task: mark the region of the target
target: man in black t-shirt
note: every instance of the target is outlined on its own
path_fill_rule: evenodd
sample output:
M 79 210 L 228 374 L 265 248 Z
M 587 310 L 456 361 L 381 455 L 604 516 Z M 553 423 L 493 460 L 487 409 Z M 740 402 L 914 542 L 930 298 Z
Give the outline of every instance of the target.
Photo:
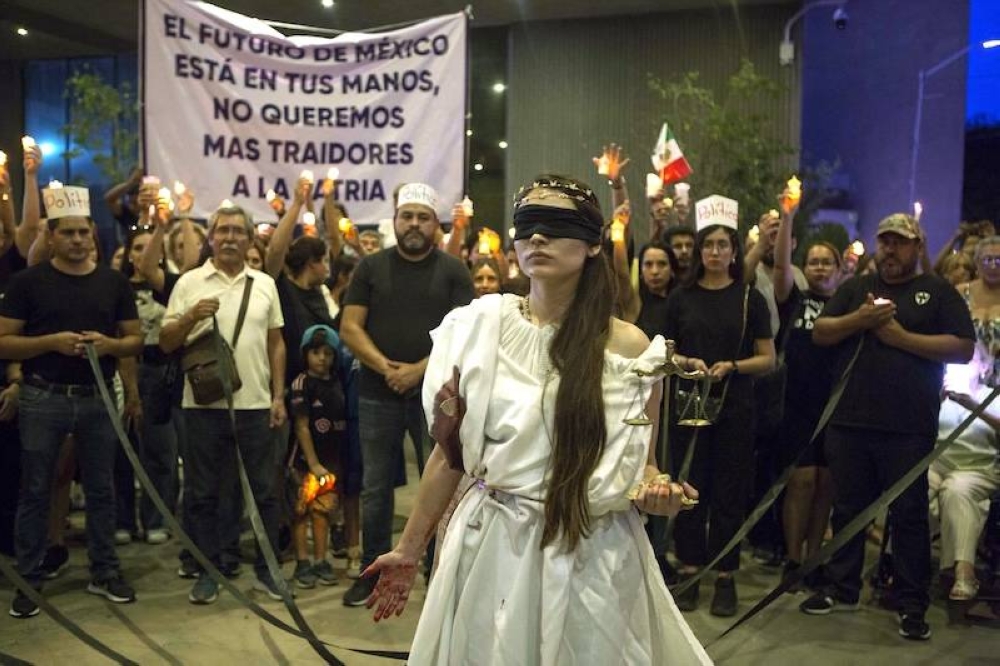
M 827 430 L 826 453 L 836 488 L 833 521 L 835 535 L 932 449 L 936 438 L 941 385 L 945 363 L 966 363 L 972 358 L 975 336 L 968 308 L 956 290 L 946 281 L 934 275 L 916 273 L 923 237 L 916 219 L 904 214 L 894 214 L 879 222 L 875 275 L 852 277 L 829 300 L 814 327 L 813 338 L 818 345 L 838 345 L 841 372 L 860 344 L 860 352 Z M 931 571 L 927 476 L 923 473 L 890 506 L 894 560 L 893 588 L 899 607 L 900 635 L 911 640 L 927 640 L 932 632 L 924 617 L 928 604 Z M 821 615 L 836 610 L 856 610 L 859 600 L 864 553 L 864 534 L 857 534 L 834 555 L 827 568 L 832 585 L 799 606 L 804 613 Z
M 86 345 L 91 344 L 100 358 L 101 382 L 111 385 L 117 359 L 140 354 L 143 342 L 140 324 L 129 284 L 124 276 L 89 259 L 93 244 L 92 223 L 86 216 L 90 205 L 84 188 L 46 190 L 52 260 L 14 275 L 0 306 L 0 357 L 23 361 L 24 384 L 19 398 L 23 488 L 17 511 L 16 542 L 18 570 L 32 585 L 40 589 L 49 515 L 51 488 L 59 449 L 67 432 L 75 435 L 87 506 L 87 530 L 92 579 L 87 590 L 121 604 L 135 600 L 134 590 L 122 579 L 113 539 L 116 513 L 112 477 L 117 441 L 110 414 L 106 412 L 86 356 Z M 36 615 L 39 608 L 18 591 L 9 614 L 20 619 Z
M 362 518 L 363 545 L 362 568 L 372 563 L 377 556 L 391 550 L 394 481 L 402 455 L 403 435 L 408 432 L 416 447 L 421 471 L 423 462 L 422 448 L 428 432 L 421 403 L 421 383 L 432 344 L 429 334 L 452 308 L 468 304 L 475 297 L 470 273 L 459 260 L 438 250 L 433 243 L 439 226 L 434 190 L 427 185 L 412 183 L 400 187 L 394 223 L 397 245 L 366 257 L 359 263 L 347 292 L 341 326 L 342 339 L 362 363 L 359 378 L 359 413 L 363 463 Z M 348 606 L 363 606 L 378 580 L 374 578 L 359 578 L 343 599 Z

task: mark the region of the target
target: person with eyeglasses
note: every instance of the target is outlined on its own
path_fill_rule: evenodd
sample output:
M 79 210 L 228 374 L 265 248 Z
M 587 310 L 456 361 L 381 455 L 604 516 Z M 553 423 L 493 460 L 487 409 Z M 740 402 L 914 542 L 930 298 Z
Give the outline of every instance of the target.
M 814 441 L 810 440 L 830 393 L 834 378 L 830 370 L 833 360 L 829 349 L 812 343 L 812 332 L 816 319 L 840 282 L 842 260 L 840 252 L 828 242 L 820 241 L 810 245 L 805 254 L 804 274 L 809 287 L 801 291 L 788 271 L 776 273 L 775 291 L 780 319 L 778 354 L 782 355 L 787 369 L 782 424 L 776 435 L 781 469 L 800 457 L 787 486 L 782 507 L 782 525 L 787 556 L 785 575 L 798 568 L 800 563 L 818 551 L 828 524 L 833 495 L 832 479 L 823 451 L 824 434 L 820 434 Z M 790 225 L 781 224 L 775 246 L 775 266 L 791 266 Z M 822 583 L 822 572 L 818 570 L 807 578 L 806 584 L 812 588 Z
M 248 268 L 245 255 L 255 232 L 252 218 L 242 207 L 234 206 L 218 209 L 209 219 L 208 242 L 213 255 L 201 266 L 182 274 L 170 296 L 159 337 L 160 348 L 167 354 L 210 333 L 216 318 L 220 335 L 233 347 L 235 363 L 243 386 L 232 394 L 240 450 L 252 491 L 269 543 L 277 550 L 279 509 L 275 480 L 274 430 L 286 423 L 285 392 L 286 347 L 282 335 L 284 320 L 274 279 L 266 273 Z M 225 399 L 203 405 L 197 403 L 189 380 L 185 379 L 182 407 L 188 433 L 198 433 L 198 443 L 187 447 L 185 462 L 185 500 L 193 541 L 218 568 L 223 564 L 224 537 L 231 526 L 224 523 L 236 519 L 218 507 L 220 495 L 234 484 L 238 471 L 233 448 L 236 443 Z M 218 585 L 206 572 L 201 572 L 188 595 L 192 604 L 211 604 L 218 598 Z M 277 582 L 272 578 L 258 547 L 255 589 L 278 601 L 282 598 Z M 249 289 L 244 322 L 233 344 L 245 290 Z

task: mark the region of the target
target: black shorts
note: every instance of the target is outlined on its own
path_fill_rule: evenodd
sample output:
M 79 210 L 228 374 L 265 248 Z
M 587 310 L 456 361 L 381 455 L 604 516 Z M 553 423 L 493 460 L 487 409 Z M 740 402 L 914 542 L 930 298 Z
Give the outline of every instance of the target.
M 811 438 L 819 416 L 803 416 L 802 411 L 786 405 L 784 416 L 780 431 L 781 468 L 784 468 L 791 464 L 801 452 L 801 456 L 796 464 L 797 467 L 827 467 L 828 465 L 824 449 L 825 437 L 825 429 L 810 443 Z

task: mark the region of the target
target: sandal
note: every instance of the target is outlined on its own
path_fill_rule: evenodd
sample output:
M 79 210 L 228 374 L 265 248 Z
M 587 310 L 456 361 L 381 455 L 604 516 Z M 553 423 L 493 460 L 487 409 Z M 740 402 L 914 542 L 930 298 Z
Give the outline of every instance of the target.
M 949 594 L 949 599 L 957 601 L 965 601 L 974 599 L 977 595 L 979 588 L 979 583 L 977 578 L 956 578 Z

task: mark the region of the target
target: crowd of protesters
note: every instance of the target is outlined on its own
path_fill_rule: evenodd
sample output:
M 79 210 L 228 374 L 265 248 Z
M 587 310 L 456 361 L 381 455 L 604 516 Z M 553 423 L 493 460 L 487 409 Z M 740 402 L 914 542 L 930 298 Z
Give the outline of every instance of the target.
M 156 492 L 181 521 L 197 548 L 227 577 L 241 576 L 240 537 L 251 498 L 270 547 L 296 562 L 290 579 L 302 589 L 353 578 L 342 603 L 361 607 L 372 599 L 379 577 L 359 575 L 393 548 L 394 489 L 406 483 L 404 442 L 408 434 L 421 474 L 434 444 L 420 393 L 436 329 L 449 312 L 494 293 L 526 303 L 531 280 L 497 230 L 476 227 L 468 202 L 454 202 L 446 235 L 436 192 L 424 183 L 400 184 L 385 210 L 394 217 L 392 237 L 349 217 L 330 183 L 299 178 L 290 201 L 272 200 L 277 221 L 257 221 L 240 205 L 224 201 L 205 222 L 192 217 L 195 192 L 179 186 L 173 193 L 140 168 L 106 194 L 122 245 L 105 263 L 84 189 L 39 185 L 40 150 L 24 150 L 24 205 L 16 212 L 6 169 L 0 173 L 0 386 L 0 548 L 16 556 L 19 573 L 36 589 L 62 572 L 69 558 L 63 535 L 74 479 L 84 488 L 90 592 L 122 604 L 141 598 L 122 570 L 115 549 L 136 539 L 157 547 L 174 537 L 122 452 L 111 419 L 121 419 Z M 756 501 L 788 465 L 796 467 L 771 519 L 765 560 L 790 575 L 944 438 L 996 385 L 1000 344 L 1000 241 L 991 222 L 963 223 L 932 263 L 919 220 L 901 212 L 878 222 L 873 258 L 816 239 L 799 250 L 793 228 L 798 199 L 776 192 L 777 210 L 763 213 L 749 237 L 732 224 L 702 221 L 686 187 L 648 192 L 649 236 L 633 230 L 620 148 L 611 146 L 601 158 L 615 211 L 594 242 L 613 277 L 611 312 L 649 337 L 675 341 L 674 365 L 711 380 L 670 382 L 669 449 L 651 454 L 698 491 L 699 502 L 668 530 L 666 520 L 651 516 L 646 531 L 667 584 L 690 582 L 676 598 L 677 608 L 692 612 L 700 603 L 699 573 L 738 531 Z M 979 589 L 976 554 L 990 500 L 1000 487 L 996 452 L 1000 412 L 988 411 L 889 506 L 895 606 L 904 638 L 927 640 L 932 527 L 941 534 L 941 568 L 951 600 L 973 600 Z M 861 532 L 799 585 L 813 592 L 800 606 L 807 615 L 857 609 L 860 597 L 865 534 Z M 230 395 L 205 398 L 188 379 L 187 351 L 215 330 L 230 348 L 241 386 Z M 710 613 L 728 618 L 739 612 L 739 546 L 717 561 Z M 212 604 L 220 584 L 186 549 L 179 554 L 178 576 L 191 580 L 190 603 Z M 282 589 L 260 551 L 254 564 L 255 590 L 280 601 Z M 12 617 L 34 617 L 39 608 L 19 590 L 10 605 Z M 824 432 L 813 433 L 833 392 L 838 400 Z M 707 425 L 683 424 L 684 409 L 701 409 Z M 943 380 L 946 364 L 968 365 L 973 371 Z M 430 578 L 435 544 L 431 539 L 424 554 L 425 577 Z M 113 415 L 104 406 L 101 383 L 114 399 Z M 239 464 L 246 468 L 249 493 L 240 484 Z M 90 349 L 99 357 L 99 373 L 88 364 Z M 475 479 L 468 475 L 451 509 Z

